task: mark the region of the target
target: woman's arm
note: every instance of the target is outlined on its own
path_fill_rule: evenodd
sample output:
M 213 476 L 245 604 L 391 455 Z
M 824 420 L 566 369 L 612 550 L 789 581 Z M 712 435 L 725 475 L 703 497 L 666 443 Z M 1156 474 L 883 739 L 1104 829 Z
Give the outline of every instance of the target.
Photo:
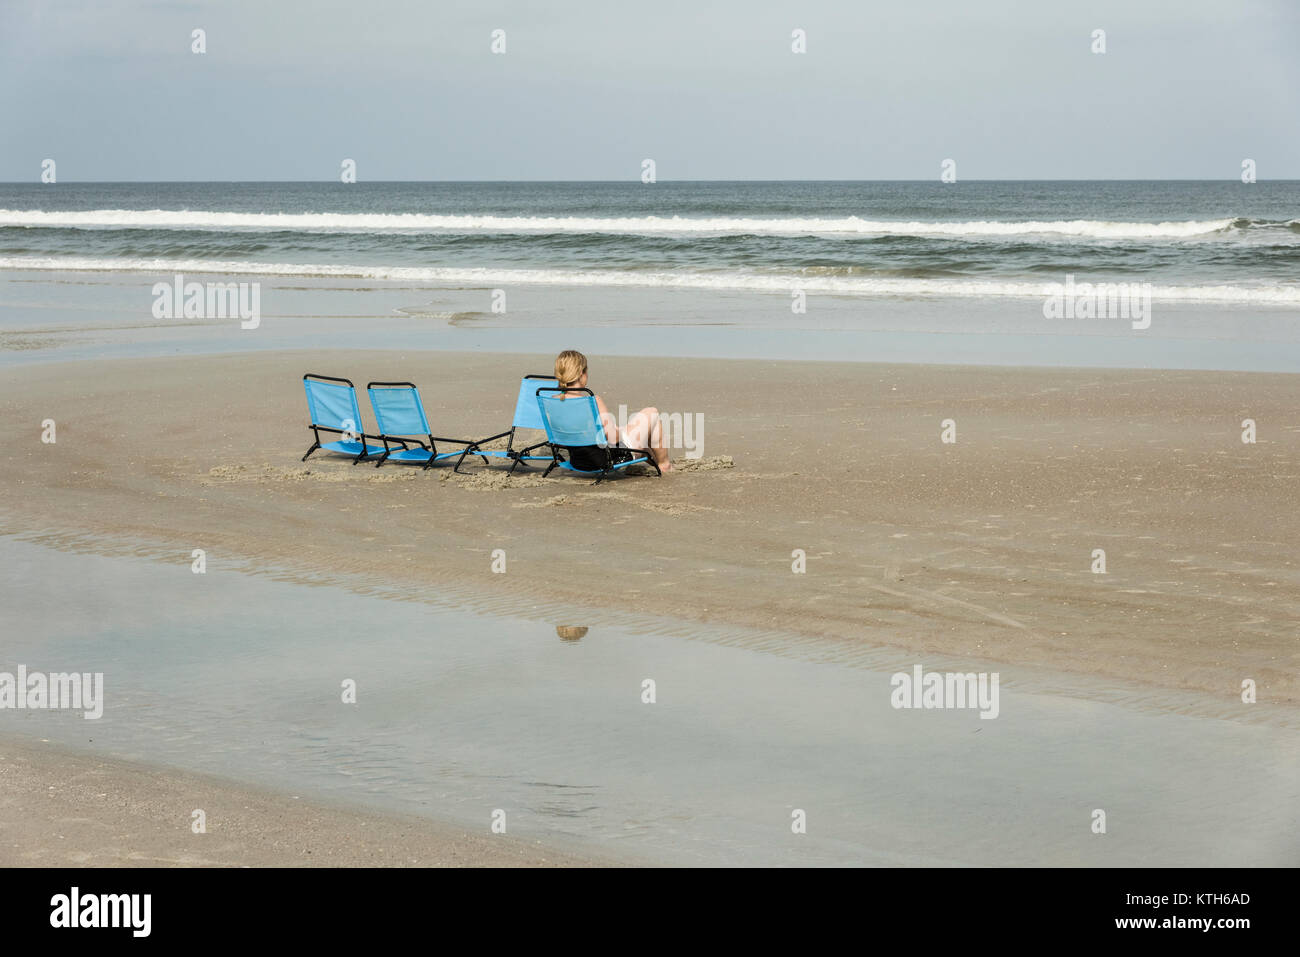
M 612 447 L 617 445 L 620 439 L 616 419 L 608 410 L 602 398 L 598 394 L 595 398 L 601 423 L 605 433 L 608 445 Z

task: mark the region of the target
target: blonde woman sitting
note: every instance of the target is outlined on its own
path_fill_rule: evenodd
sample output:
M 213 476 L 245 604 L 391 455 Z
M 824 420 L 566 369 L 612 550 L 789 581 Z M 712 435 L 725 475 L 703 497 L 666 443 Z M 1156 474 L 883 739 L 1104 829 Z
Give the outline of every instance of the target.
M 662 426 L 657 408 L 647 407 L 630 416 L 624 429 L 620 432 L 616 418 L 610 413 L 606 404 L 598 394 L 594 396 L 603 429 L 612 451 L 615 446 L 625 449 L 646 450 L 650 452 L 661 472 L 668 472 L 672 468 L 669 456 L 663 445 Z M 555 376 L 562 389 L 588 389 L 588 362 L 583 354 L 574 350 L 566 350 L 557 356 L 554 367 Z M 580 461 L 572 461 L 573 466 L 580 468 L 587 467 Z

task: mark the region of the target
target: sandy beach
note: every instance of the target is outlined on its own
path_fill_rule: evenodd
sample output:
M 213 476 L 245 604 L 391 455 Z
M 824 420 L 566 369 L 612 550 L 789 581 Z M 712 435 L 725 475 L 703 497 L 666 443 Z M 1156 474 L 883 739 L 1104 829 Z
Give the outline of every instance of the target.
M 704 415 L 702 458 L 673 453 L 678 469 L 663 478 L 630 476 L 605 483 L 467 465 L 467 474 L 359 464 L 319 453 L 300 463 L 311 440 L 300 382 L 303 372 L 417 382 L 437 433 L 477 438 L 508 427 L 518 375 L 546 370 L 549 356 L 332 351 L 31 364 L 11 369 L 0 385 L 5 420 L 25 425 L 0 455 L 0 504 L 5 534 L 57 549 L 189 566 L 192 549 L 203 548 L 211 567 L 416 601 L 431 600 L 558 624 L 594 624 L 633 617 L 652 628 L 753 628 L 756 650 L 815 660 L 878 652 L 1077 680 L 1134 707 L 1289 727 L 1297 721 L 1295 514 L 1291 507 L 1300 449 L 1294 418 L 1300 380 L 1276 374 L 1035 369 L 592 357 L 593 384 L 610 402 Z M 238 806 L 238 826 L 196 848 L 181 816 L 165 828 L 156 823 L 166 808 L 194 805 L 195 775 L 36 742 L 19 729 L 2 740 L 7 788 L 0 815 L 6 864 L 574 864 L 597 860 L 573 847 L 505 842 L 432 821 L 319 803 L 202 775 L 212 815 Z M 1257 683 L 1258 705 L 1240 703 L 1242 680 Z M 1242 419 L 1256 420 L 1258 443 L 1241 443 Z M 57 422 L 57 442 L 40 442 L 43 420 Z M 506 551 L 508 573 L 491 572 L 495 549 Z M 1106 550 L 1106 574 L 1091 572 L 1097 548 Z M 943 420 L 955 421 L 956 443 L 942 443 Z M 792 573 L 794 550 L 806 552 L 806 573 Z
M 468 586 L 502 609 L 550 603 L 778 630 L 785 633 L 1044 667 L 1235 699 L 1244 677 L 1256 680 L 1261 703 L 1294 705 L 1300 697 L 1294 629 L 1297 604 L 1295 482 L 1300 473 L 1300 431 L 1293 421 L 1300 381 L 1287 375 L 607 359 L 593 357 L 593 384 L 611 401 L 704 415 L 703 455 L 664 478 L 629 477 L 604 484 L 466 465 L 469 474 L 362 465 L 319 453 L 300 463 L 311 441 L 300 379 L 306 371 L 368 379 L 409 379 L 420 385 L 436 432 L 472 438 L 508 428 L 517 376 L 546 369 L 548 356 L 306 353 L 34 365 L 14 369 L 0 385 L 0 410 L 19 429 L 0 457 L 0 499 L 6 531 L 111 552 L 129 539 L 177 549 L 178 563 L 202 547 L 211 559 L 344 573 L 413 592 Z M 57 444 L 41 444 L 40 422 L 57 421 Z M 509 574 L 491 573 L 494 549 L 507 551 Z M 1258 444 L 1242 444 L 1240 423 L 1257 422 Z M 807 552 L 807 574 L 791 573 L 793 550 Z M 1106 574 L 1092 574 L 1093 549 L 1106 550 Z M 956 443 L 939 440 L 945 418 L 956 422 Z

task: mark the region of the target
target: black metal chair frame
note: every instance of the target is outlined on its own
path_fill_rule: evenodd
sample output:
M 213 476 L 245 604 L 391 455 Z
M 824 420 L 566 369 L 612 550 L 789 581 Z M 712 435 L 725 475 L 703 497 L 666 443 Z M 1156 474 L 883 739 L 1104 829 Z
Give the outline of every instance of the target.
M 548 446 L 549 442 L 545 441 L 539 442 L 520 450 L 513 450 L 513 440 L 515 436 L 516 428 L 513 424 L 510 429 L 504 432 L 482 439 L 475 443 L 476 448 L 481 452 L 481 446 L 493 441 L 508 437 L 506 452 L 508 458 L 512 460 L 508 475 L 513 473 L 521 464 L 526 468 L 531 467 L 523 460 L 529 453 Z M 554 381 L 555 375 L 529 374 L 522 378 L 527 379 L 547 380 Z M 459 471 L 460 465 L 469 453 L 468 448 L 457 462 L 454 471 Z

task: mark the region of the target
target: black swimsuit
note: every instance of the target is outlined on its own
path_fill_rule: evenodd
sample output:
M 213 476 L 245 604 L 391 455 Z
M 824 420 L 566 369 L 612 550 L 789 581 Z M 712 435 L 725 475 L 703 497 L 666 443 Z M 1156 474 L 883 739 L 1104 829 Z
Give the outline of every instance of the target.
M 617 447 L 611 447 L 603 449 L 598 446 L 568 447 L 569 463 L 575 468 L 587 471 L 603 471 L 607 466 L 606 455 L 610 457 L 608 463 L 611 466 L 630 461 L 637 456 L 631 449 Z
M 582 447 L 565 447 L 568 453 L 568 462 L 575 468 L 586 471 L 597 472 L 603 471 L 607 468 L 606 452 L 609 456 L 608 465 L 611 467 L 631 460 L 638 456 L 630 449 L 619 447 L 580 446 Z M 561 394 L 561 402 L 568 397 Z

